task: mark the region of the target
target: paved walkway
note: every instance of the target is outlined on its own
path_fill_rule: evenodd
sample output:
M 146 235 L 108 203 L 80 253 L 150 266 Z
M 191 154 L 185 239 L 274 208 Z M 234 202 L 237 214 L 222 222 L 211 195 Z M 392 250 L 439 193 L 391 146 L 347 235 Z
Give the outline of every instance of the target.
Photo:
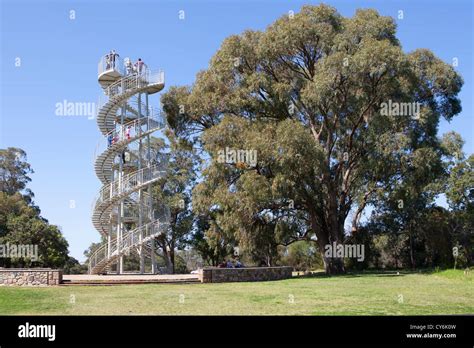
M 111 281 L 134 280 L 160 280 L 164 281 L 197 280 L 199 275 L 195 274 L 177 274 L 163 275 L 141 274 L 133 274 L 111 275 L 96 275 L 82 274 L 80 275 L 63 275 L 63 280 L 76 281 Z
M 177 274 L 171 275 L 133 274 L 111 275 L 95 275 L 83 274 L 81 275 L 63 275 L 63 280 L 61 285 L 67 286 L 88 285 L 114 285 L 137 284 L 162 284 L 166 283 L 170 284 L 175 283 L 201 283 L 197 274 Z

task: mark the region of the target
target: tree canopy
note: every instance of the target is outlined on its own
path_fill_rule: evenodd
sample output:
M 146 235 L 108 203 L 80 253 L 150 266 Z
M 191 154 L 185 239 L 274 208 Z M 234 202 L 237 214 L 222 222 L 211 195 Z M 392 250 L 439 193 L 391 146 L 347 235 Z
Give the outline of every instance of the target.
M 23 150 L 16 148 L 0 149 L 0 186 L 2 190 L 0 194 L 0 244 L 4 246 L 37 246 L 37 255 L 32 255 L 25 257 L 18 255 L 10 255 L 0 258 L 0 267 L 47 267 L 62 268 L 70 262 L 68 255 L 68 243 L 57 226 L 49 224 L 40 214 L 40 209 L 34 205 L 32 199 L 34 195 L 26 186 L 30 179 L 28 175 L 34 172 L 26 161 L 26 154 Z
M 462 110 L 457 96 L 464 81 L 454 69 L 425 48 L 405 53 L 396 35 L 396 25 L 391 17 L 382 16 L 374 10 L 358 10 L 352 18 L 344 18 L 332 6 L 302 6 L 300 13 L 282 16 L 264 31 L 247 31 L 227 38 L 212 58 L 207 69 L 199 73 L 193 86 L 174 86 L 161 98 L 168 122 L 177 136 L 202 148 L 210 157 L 202 173 L 202 180 L 193 190 L 193 209 L 199 214 L 212 214 L 211 228 L 234 238 L 241 247 L 254 251 L 269 264 L 278 246 L 301 240 L 315 240 L 321 252 L 330 243 L 344 244 L 348 234 L 357 232 L 362 214 L 368 205 L 377 206 L 382 201 L 407 201 L 405 214 L 415 210 L 415 198 L 429 191 L 423 189 L 445 174 L 443 159 L 455 155 L 437 133 L 440 119 L 450 120 Z M 322 256 L 327 273 L 345 272 L 341 258 L 329 258 Z M 251 153 L 256 153 L 256 161 L 249 161 Z M 347 231 L 346 221 L 350 219 L 351 230 Z M 224 151 L 226 160 L 220 160 Z

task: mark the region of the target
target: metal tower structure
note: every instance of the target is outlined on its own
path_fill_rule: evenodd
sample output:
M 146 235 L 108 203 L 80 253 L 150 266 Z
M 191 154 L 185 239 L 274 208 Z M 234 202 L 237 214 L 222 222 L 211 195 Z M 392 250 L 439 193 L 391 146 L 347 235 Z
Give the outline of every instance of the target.
M 140 274 L 145 272 L 145 257 L 150 257 L 152 273 L 157 273 L 153 239 L 168 231 L 169 221 L 163 209 L 154 209 L 152 198 L 152 184 L 164 176 L 163 164 L 158 160 L 150 139 L 151 134 L 164 128 L 165 122 L 160 110 L 150 106 L 149 102 L 150 96 L 159 92 L 164 88 L 164 71 L 151 71 L 141 60 L 133 66 L 129 60 L 123 62 L 114 51 L 100 59 L 98 70 L 98 81 L 104 92 L 104 96 L 100 97 L 97 115 L 97 124 L 103 136 L 95 151 L 95 172 L 103 185 L 93 205 L 92 220 L 94 226 L 105 239 L 104 243 L 90 255 L 89 273 L 94 274 L 107 273 L 115 264 L 117 273 L 123 273 L 123 258 L 131 253 L 138 253 L 140 261 Z

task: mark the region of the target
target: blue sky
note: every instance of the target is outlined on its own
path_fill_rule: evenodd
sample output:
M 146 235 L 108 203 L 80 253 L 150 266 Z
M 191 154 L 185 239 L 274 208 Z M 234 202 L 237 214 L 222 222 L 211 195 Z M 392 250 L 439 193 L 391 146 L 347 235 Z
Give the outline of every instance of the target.
M 35 171 L 29 186 L 36 195 L 35 201 L 42 211 L 42 215 L 52 223 L 60 226 L 70 245 L 70 254 L 80 260 L 84 259 L 82 253 L 90 244 L 100 239 L 91 222 L 91 204 L 101 186 L 93 170 L 93 153 L 100 136 L 95 120 L 84 116 L 56 116 L 56 102 L 97 102 L 101 90 L 97 82 L 97 65 L 100 57 L 111 49 L 116 49 L 122 57 L 141 58 L 153 69 L 160 68 L 165 69 L 167 86 L 193 83 L 197 71 L 205 68 L 225 37 L 250 29 L 261 30 L 291 10 L 297 12 L 303 4 L 318 4 L 316 1 L 140 1 L 46 1 L 0 0 L 1 26 L 0 148 L 13 146 L 22 148 L 28 153 L 28 159 Z M 464 78 L 465 83 L 460 96 L 464 111 L 450 123 L 443 122 L 440 127 L 440 134 L 450 130 L 458 131 L 466 141 L 465 153 L 474 153 L 474 131 L 472 111 L 473 89 L 473 6 L 469 0 L 459 1 L 408 0 L 404 1 L 324 1 L 335 7 L 343 16 L 352 16 L 357 8 L 375 8 L 382 14 L 397 18 L 399 11 L 403 11 L 403 19 L 397 19 L 398 35 L 404 50 L 408 52 L 417 48 L 429 48 L 440 58 L 451 64 L 455 56 L 459 63 L 457 69 Z M 158 104 L 160 96 L 153 96 L 152 103 Z M 184 10 L 185 20 L 179 18 L 179 10 Z M 75 20 L 69 17 L 74 10 Z M 75 207 L 70 206 L 71 199 L 75 202 Z M 18 57 L 22 62 L 16 67 Z

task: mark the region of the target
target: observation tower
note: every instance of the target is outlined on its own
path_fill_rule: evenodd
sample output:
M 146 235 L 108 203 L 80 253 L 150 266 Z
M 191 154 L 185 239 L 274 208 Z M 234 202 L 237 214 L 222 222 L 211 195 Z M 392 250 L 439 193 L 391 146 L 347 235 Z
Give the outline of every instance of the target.
M 165 119 L 160 110 L 150 105 L 151 96 L 161 91 L 164 87 L 164 72 L 160 70 L 152 71 L 140 59 L 134 64 L 128 59 L 121 60 L 114 50 L 100 59 L 98 69 L 98 81 L 104 93 L 99 100 L 97 116 L 97 124 L 102 136 L 94 155 L 95 173 L 103 185 L 93 204 L 92 219 L 93 225 L 106 241 L 89 256 L 89 274 L 124 273 L 124 257 L 134 253 L 139 255 L 139 273 L 145 273 L 145 258 L 151 258 L 151 273 L 158 273 L 153 240 L 161 234 L 166 234 L 169 227 L 169 219 L 165 207 L 153 200 L 152 184 L 165 177 L 165 161 L 161 161 L 159 152 L 153 145 L 151 137 L 152 133 L 165 129 Z

